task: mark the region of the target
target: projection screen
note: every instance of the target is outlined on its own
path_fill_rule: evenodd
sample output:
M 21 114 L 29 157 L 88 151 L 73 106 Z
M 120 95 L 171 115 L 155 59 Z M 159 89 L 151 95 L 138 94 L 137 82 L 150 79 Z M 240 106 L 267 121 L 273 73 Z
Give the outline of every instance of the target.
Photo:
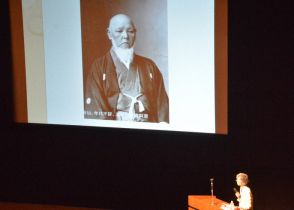
M 107 0 L 19 0 L 10 2 L 14 84 L 15 122 L 67 125 L 176 131 L 226 134 L 228 130 L 227 121 L 227 0 L 187 0 L 183 2 L 176 0 L 125 0 L 121 1 Z M 138 75 L 130 79 L 136 85 L 129 88 L 138 87 L 140 96 L 136 98 L 132 97 L 127 97 L 120 83 L 118 69 L 125 68 L 120 66 L 120 58 L 115 60 L 113 43 L 109 38 L 110 19 L 117 14 L 126 14 L 131 20 L 135 30 L 134 53 L 129 69 L 125 72 L 129 76 L 133 70 Z M 114 68 L 114 76 L 109 73 L 104 73 L 95 81 L 103 86 L 100 96 L 95 99 L 97 104 L 114 103 L 113 109 L 95 108 L 88 110 L 87 106 L 95 100 L 87 95 L 87 80 L 96 71 L 93 66 L 102 64 L 100 58 L 106 55 L 111 55 L 109 61 Z M 125 111 L 119 108 L 127 100 L 129 104 L 125 107 L 134 106 L 133 115 L 142 120 L 129 119 L 131 108 L 126 111 L 127 117 L 122 120 L 118 119 L 118 113 Z M 117 95 L 113 97 L 106 88 L 113 89 L 113 84 L 119 84 Z M 96 96 L 101 89 L 99 84 L 99 88 L 91 89 L 92 95 Z M 160 120 L 163 111 L 165 115 L 165 120 Z M 104 83 L 111 77 L 114 82 Z M 149 73 L 141 73 L 147 69 Z M 160 117 L 153 117 L 154 113 Z M 149 99 L 150 94 L 154 97 Z M 143 111 L 138 111 L 140 107 Z

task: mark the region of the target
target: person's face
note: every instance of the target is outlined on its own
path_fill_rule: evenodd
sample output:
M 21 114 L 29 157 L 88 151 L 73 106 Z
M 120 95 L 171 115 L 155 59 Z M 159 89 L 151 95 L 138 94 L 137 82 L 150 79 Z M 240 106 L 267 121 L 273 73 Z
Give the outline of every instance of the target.
M 134 45 L 136 33 L 136 30 L 131 20 L 126 16 L 119 16 L 113 18 L 108 29 L 108 36 L 111 41 L 112 39 L 112 44 L 115 44 L 115 46 L 121 48 L 126 49 L 130 48 Z
M 236 180 L 236 182 L 238 186 L 242 186 L 244 184 L 241 178 L 239 177 L 237 177 Z

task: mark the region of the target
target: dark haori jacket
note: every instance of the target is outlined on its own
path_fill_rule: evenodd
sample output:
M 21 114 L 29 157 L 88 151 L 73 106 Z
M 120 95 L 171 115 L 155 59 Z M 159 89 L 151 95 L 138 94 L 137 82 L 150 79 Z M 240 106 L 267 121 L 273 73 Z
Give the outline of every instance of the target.
M 85 112 L 84 117 L 90 119 L 116 120 L 117 107 L 117 103 L 120 91 L 115 67 L 110 51 L 107 54 L 95 60 L 92 65 L 86 81 L 86 89 L 84 97 L 84 106 Z M 161 73 L 155 63 L 149 59 L 135 54 L 132 65 L 138 68 L 142 95 L 137 99 L 143 102 L 145 109 L 144 113 L 148 116 L 148 122 L 165 122 L 169 123 L 169 100 L 164 85 L 163 79 Z

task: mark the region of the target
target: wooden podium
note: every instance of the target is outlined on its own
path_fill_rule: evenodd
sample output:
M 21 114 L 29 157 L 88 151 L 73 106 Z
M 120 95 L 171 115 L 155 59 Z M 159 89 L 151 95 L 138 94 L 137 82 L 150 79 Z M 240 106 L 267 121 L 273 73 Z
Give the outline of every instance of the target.
M 216 196 L 213 196 L 213 200 L 211 196 L 212 195 L 189 195 L 188 198 L 188 210 L 196 210 L 194 209 L 203 210 L 220 210 L 222 204 L 227 204 L 227 202 L 221 200 L 216 198 Z

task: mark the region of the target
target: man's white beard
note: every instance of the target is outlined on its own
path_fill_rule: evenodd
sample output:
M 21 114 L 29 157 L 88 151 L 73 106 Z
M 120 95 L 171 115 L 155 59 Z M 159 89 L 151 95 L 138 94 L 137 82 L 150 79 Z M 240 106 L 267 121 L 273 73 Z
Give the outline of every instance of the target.
M 129 69 L 130 64 L 132 63 L 134 55 L 134 50 L 132 46 L 132 48 L 128 48 L 126 49 L 118 47 L 113 43 L 113 47 L 114 51 L 121 62 Z

